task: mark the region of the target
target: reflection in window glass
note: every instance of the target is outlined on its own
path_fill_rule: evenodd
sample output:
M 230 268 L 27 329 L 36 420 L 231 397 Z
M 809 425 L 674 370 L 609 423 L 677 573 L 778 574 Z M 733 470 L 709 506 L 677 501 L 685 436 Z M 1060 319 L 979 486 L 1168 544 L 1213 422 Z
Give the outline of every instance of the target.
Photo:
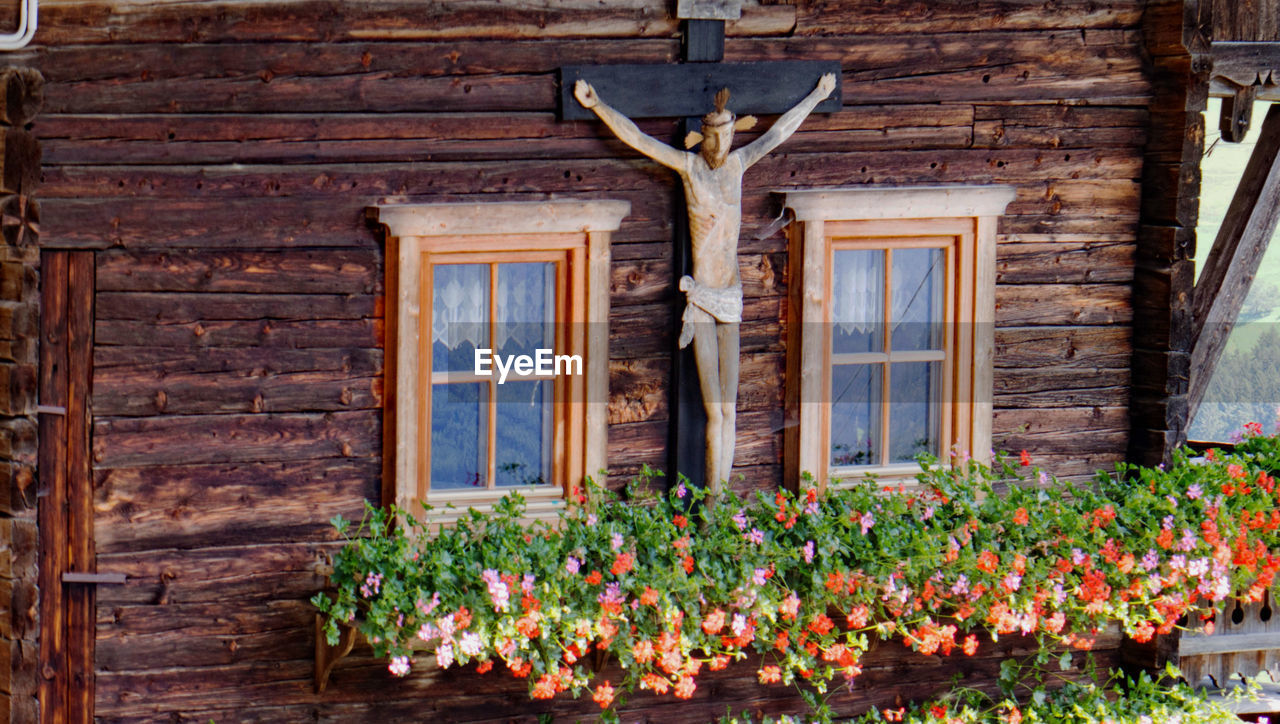
M 880 465 L 881 431 L 881 418 L 880 409 L 882 393 L 881 365 L 834 365 L 832 370 L 831 433 L 831 466 Z
M 487 429 L 488 385 L 484 383 L 432 385 L 431 406 L 430 468 L 432 489 L 462 489 L 487 487 Z
M 890 440 L 889 463 L 909 463 L 914 461 L 916 455 L 923 453 L 938 455 L 939 430 L 938 425 L 939 409 L 932 401 L 942 398 L 938 387 L 942 364 L 935 362 L 918 363 L 895 363 L 890 366 Z
M 496 458 L 495 477 L 497 486 L 537 485 L 550 482 L 552 459 L 552 431 L 551 420 L 552 382 L 548 380 L 509 382 L 497 387 L 495 454 Z
M 894 350 L 911 350 L 942 349 L 944 251 L 937 248 L 901 248 L 892 251 L 892 319 L 891 345 Z

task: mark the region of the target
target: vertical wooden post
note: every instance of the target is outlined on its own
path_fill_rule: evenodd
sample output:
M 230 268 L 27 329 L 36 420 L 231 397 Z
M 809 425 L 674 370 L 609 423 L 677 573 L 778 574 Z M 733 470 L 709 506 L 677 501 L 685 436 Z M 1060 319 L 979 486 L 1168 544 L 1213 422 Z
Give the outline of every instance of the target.
M 69 255 L 64 252 L 47 252 L 42 257 L 40 365 L 39 394 L 44 411 L 39 417 L 39 472 L 40 496 L 38 516 L 40 560 L 39 583 L 40 592 L 39 691 L 41 722 L 67 722 L 66 611 L 61 575 L 68 571 L 66 449 L 58 442 L 67 440 L 67 343 L 65 332 L 67 325 L 67 284 Z
M 40 701 L 42 722 L 91 722 L 93 718 L 93 658 L 95 623 L 95 589 L 92 583 L 66 583 L 63 574 L 96 572 L 96 559 L 92 534 L 93 513 L 89 439 L 94 269 L 92 251 L 46 251 L 42 256 L 42 302 L 39 388 L 41 400 L 39 461 L 40 494 L 39 511 L 40 575 Z
M 9 683 L 0 693 L 0 722 L 35 722 L 38 717 L 37 609 L 37 388 L 39 293 L 38 207 L 33 198 L 40 174 L 40 146 L 27 127 L 40 109 L 44 80 L 34 69 L 0 69 L 0 232 L 0 560 L 10 561 L 0 571 L 0 676 Z
M 1173 450 L 1185 440 L 1189 420 L 1188 391 L 1192 335 L 1191 306 L 1201 161 L 1205 126 L 1202 114 L 1207 101 L 1209 76 L 1208 43 L 1202 31 L 1208 24 L 1207 9 L 1194 0 L 1154 0 L 1144 14 L 1144 38 L 1153 62 L 1157 96 L 1151 107 L 1149 139 L 1144 158 L 1141 217 L 1135 261 L 1130 457 L 1136 463 L 1152 465 L 1168 461 Z
M 685 301 L 677 290 L 673 306 L 676 333 L 672 339 L 672 362 L 669 410 L 668 483 L 673 485 L 678 475 L 684 475 L 693 485 L 700 486 L 714 482 L 705 480 L 705 437 L 706 415 L 692 346 L 680 350 L 675 343 L 679 333 Z M 724 51 L 724 20 L 688 19 L 685 23 L 682 47 L 683 60 L 687 62 L 717 62 L 722 60 Z M 682 276 L 691 275 L 693 270 L 691 242 L 683 185 L 676 184 L 673 263 L 674 275 L 672 288 L 677 289 Z M 673 144 L 682 149 L 685 135 L 701 128 L 701 117 L 688 117 L 678 124 L 678 136 Z
M 96 555 L 93 536 L 93 488 L 90 458 L 91 391 L 93 335 L 93 304 L 95 284 L 94 253 L 87 251 L 69 252 L 67 329 L 68 377 L 67 390 L 66 443 L 68 523 L 67 540 L 69 570 L 80 573 L 96 573 Z M 95 613 L 96 585 L 83 583 L 66 586 L 67 606 L 68 722 L 93 722 Z

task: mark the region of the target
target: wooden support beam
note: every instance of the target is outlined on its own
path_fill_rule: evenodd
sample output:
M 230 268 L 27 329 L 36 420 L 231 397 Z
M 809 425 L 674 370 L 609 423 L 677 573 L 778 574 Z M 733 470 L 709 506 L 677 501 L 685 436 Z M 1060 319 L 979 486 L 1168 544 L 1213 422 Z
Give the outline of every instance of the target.
M 674 65 L 643 64 L 637 65 L 565 66 L 560 69 L 560 108 L 562 120 L 595 120 L 593 112 L 580 105 L 573 96 L 573 86 L 577 79 L 587 79 L 607 103 L 629 118 L 700 116 L 713 107 L 715 93 L 726 86 L 732 90 L 730 109 L 738 113 L 778 114 L 790 109 L 810 92 L 823 74 L 834 73 L 839 79 L 841 70 L 838 61 L 771 61 L 750 63 L 711 63 L 697 62 Z M 828 113 L 839 111 L 843 102 L 838 83 L 835 92 L 816 107 L 815 112 Z
M 1219 127 L 1222 140 L 1236 144 L 1242 142 L 1248 133 L 1251 126 L 1253 105 L 1256 97 L 1256 86 L 1249 86 L 1238 89 L 1232 96 L 1223 99 L 1219 120 Z
M 1261 133 L 1194 290 L 1192 306 L 1193 340 L 1188 398 L 1190 418 L 1194 417 L 1245 297 L 1280 218 L 1280 103 L 1271 106 L 1261 129 Z

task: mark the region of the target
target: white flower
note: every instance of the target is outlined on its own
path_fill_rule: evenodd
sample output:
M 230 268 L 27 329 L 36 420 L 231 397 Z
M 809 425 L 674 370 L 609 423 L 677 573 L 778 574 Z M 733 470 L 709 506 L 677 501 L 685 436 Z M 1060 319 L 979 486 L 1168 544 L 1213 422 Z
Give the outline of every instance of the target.
M 479 654 L 482 647 L 482 643 L 479 635 L 473 632 L 468 632 L 463 634 L 459 642 L 459 649 L 465 654 L 469 656 L 475 656 Z
M 440 668 L 448 668 L 454 661 L 454 655 L 453 646 L 448 643 L 442 643 L 436 650 L 437 663 Z
M 410 664 L 409 657 L 405 656 L 397 656 L 392 658 L 388 666 L 390 673 L 398 677 L 402 677 L 408 674 L 410 670 Z

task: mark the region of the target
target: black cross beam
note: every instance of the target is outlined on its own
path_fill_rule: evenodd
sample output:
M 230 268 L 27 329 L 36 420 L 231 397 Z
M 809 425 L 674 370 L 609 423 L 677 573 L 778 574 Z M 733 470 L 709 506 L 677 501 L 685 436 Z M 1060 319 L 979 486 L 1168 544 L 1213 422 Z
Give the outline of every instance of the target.
M 688 19 L 683 21 L 682 63 L 673 65 L 623 65 L 563 66 L 559 72 L 559 110 L 561 120 L 596 120 L 595 114 L 578 103 L 572 92 L 577 79 L 589 81 L 603 101 L 630 118 L 683 118 L 672 145 L 681 148 L 687 133 L 701 129 L 701 117 L 714 108 L 714 94 L 726 86 L 731 92 L 730 109 L 737 114 L 782 114 L 811 92 L 823 74 L 832 73 L 839 79 L 841 67 L 837 61 L 771 61 L 744 63 L 723 63 L 724 20 Z M 671 340 L 672 364 L 669 404 L 668 485 L 673 484 L 678 472 L 695 485 L 705 485 L 705 415 L 692 346 L 679 350 L 674 334 Z M 692 253 L 683 188 L 675 188 L 674 259 L 673 290 L 682 276 L 692 273 Z M 832 96 L 815 107 L 815 112 L 837 112 L 842 106 L 839 82 Z M 673 297 L 677 332 L 685 301 L 681 294 Z

